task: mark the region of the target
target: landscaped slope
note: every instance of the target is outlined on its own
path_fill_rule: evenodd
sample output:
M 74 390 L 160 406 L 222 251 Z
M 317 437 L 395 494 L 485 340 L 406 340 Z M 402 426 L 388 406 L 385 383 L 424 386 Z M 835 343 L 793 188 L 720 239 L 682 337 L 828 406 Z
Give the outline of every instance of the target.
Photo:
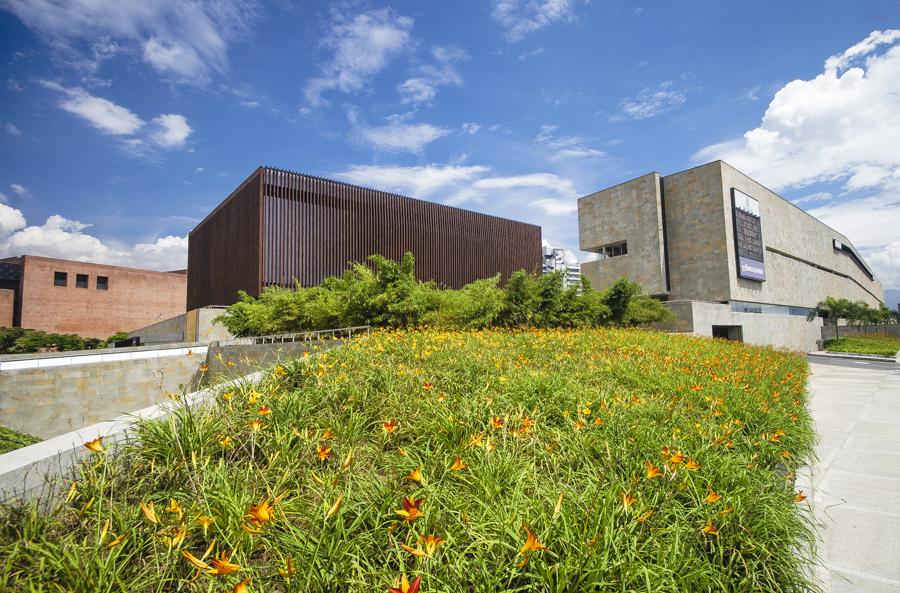
M 151 591 L 413 591 L 793 591 L 806 589 L 801 552 L 810 537 L 802 497 L 793 489 L 793 469 L 811 454 L 813 431 L 805 406 L 806 363 L 792 355 L 739 344 L 636 331 L 380 332 L 309 359 L 288 362 L 272 370 L 262 384 L 218 395 L 215 404 L 201 410 L 181 409 L 171 420 L 143 424 L 140 445 L 94 453 L 83 476 L 50 518 L 12 508 L 1 517 L 0 546 L 5 582 L 12 590 Z

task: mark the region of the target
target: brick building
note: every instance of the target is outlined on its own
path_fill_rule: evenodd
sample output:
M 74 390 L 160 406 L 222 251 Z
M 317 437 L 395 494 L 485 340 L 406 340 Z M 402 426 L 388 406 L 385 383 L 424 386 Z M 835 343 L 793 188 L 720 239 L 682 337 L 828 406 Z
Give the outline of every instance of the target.
M 373 253 L 397 260 L 408 250 L 416 257 L 416 276 L 454 289 L 478 279 L 500 274 L 504 282 L 512 272 L 522 269 L 539 273 L 542 263 L 541 230 L 538 226 L 289 171 L 260 166 L 189 234 L 188 309 L 214 305 L 229 305 L 237 300 L 238 289 L 255 296 L 267 285 L 294 287 L 295 280 L 303 286 L 319 285 L 327 276 L 340 276 L 351 262 L 363 262 Z
M 129 331 L 185 312 L 187 277 L 185 272 L 162 272 L 26 255 L 0 259 L 0 325 L 21 327 L 55 333 L 77 334 L 83 337 L 104 339 L 118 331 Z

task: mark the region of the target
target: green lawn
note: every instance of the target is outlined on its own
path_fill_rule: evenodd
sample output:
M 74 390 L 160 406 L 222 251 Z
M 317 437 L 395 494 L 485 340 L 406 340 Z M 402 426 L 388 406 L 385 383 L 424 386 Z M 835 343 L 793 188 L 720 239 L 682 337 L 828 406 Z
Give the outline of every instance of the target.
M 0 454 L 6 453 L 41 441 L 39 439 L 30 435 L 24 434 L 2 426 L 0 426 Z
M 812 529 L 805 496 L 794 489 L 793 474 L 813 454 L 814 430 L 805 406 L 806 363 L 796 355 L 737 343 L 631 330 L 535 331 L 374 332 L 343 347 L 269 369 L 260 384 L 220 393 L 203 408 L 180 407 L 169 419 L 143 422 L 135 442 L 115 448 L 95 443 L 80 480 L 70 485 L 51 515 L 40 514 L 35 506 L 0 510 L 0 590 L 98 592 L 386 592 L 391 586 L 405 592 L 402 578 L 422 592 L 719 591 L 807 591 Z
M 824 345 L 827 352 L 837 352 L 891 356 L 895 356 L 900 349 L 900 338 L 880 334 L 872 334 L 860 336 L 842 337 L 835 339 L 827 340 Z

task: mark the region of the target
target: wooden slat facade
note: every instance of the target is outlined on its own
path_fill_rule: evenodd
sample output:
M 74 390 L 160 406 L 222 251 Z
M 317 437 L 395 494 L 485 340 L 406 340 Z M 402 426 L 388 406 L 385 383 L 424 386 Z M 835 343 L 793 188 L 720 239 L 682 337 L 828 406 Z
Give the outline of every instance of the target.
M 504 282 L 514 270 L 540 271 L 541 262 L 541 229 L 537 226 L 290 171 L 262 166 L 189 234 L 188 309 L 233 303 L 239 289 L 256 296 L 264 285 L 293 286 L 295 278 L 304 286 L 318 285 L 327 277 L 339 275 L 354 261 L 364 262 L 368 256 L 377 253 L 397 261 L 407 250 L 416 256 L 416 277 L 453 288 L 499 273 Z

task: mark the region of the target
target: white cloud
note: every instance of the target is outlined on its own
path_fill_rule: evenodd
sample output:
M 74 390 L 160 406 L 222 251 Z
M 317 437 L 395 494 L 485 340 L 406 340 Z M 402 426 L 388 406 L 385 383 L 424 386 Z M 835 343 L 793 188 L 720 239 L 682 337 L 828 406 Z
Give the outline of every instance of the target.
M 142 48 L 144 58 L 154 69 L 178 82 L 205 83 L 213 71 L 223 71 L 227 66 L 228 42 L 248 34 L 258 20 L 259 6 L 255 0 L 218 0 L 214 2 L 191 2 L 180 0 L 154 0 L 150 2 L 133 0 L 4 0 L 4 6 L 55 47 L 62 48 L 68 53 L 82 51 L 90 56 L 81 59 L 81 63 L 98 62 L 121 51 L 120 42 Z
M 825 61 L 822 73 L 809 80 L 793 80 L 777 91 L 768 106 L 759 126 L 736 138 L 703 148 L 692 157 L 697 162 L 721 158 L 773 189 L 801 188 L 816 184 L 832 184 L 841 191 L 834 200 L 809 211 L 815 216 L 850 237 L 888 287 L 899 287 L 895 265 L 887 263 L 896 252 L 896 229 L 900 227 L 900 157 L 900 85 L 900 30 L 873 31 L 867 38 Z
M 258 101 L 252 100 L 246 101 L 248 100 L 243 100 L 239 102 L 241 106 L 249 109 L 253 109 L 259 106 L 259 105 Z
M 468 182 L 488 172 L 488 166 L 450 166 L 431 164 L 429 165 L 407 167 L 391 166 L 355 165 L 335 175 L 352 183 L 421 198 L 446 198 L 448 190 L 462 183 Z
M 606 152 L 587 146 L 587 141 L 579 136 L 568 136 L 556 137 L 555 133 L 560 127 L 556 125 L 544 124 L 535 139 L 536 143 L 550 151 L 550 160 L 555 161 L 567 159 L 596 159 L 606 157 Z
M 649 118 L 674 110 L 686 102 L 687 95 L 684 90 L 675 88 L 673 81 L 666 81 L 654 87 L 645 87 L 633 98 L 629 97 L 622 100 L 619 105 L 619 112 L 611 117 L 612 121 L 629 120 L 641 120 Z
M 486 204 L 490 202 L 496 204 L 506 204 L 511 207 L 520 208 L 529 206 L 537 208 L 546 214 L 554 216 L 572 214 L 578 195 L 571 181 L 550 173 L 532 173 L 523 175 L 488 177 L 479 179 L 459 191 L 445 202 L 455 205 L 470 203 Z
M 151 120 L 157 128 L 150 136 L 155 143 L 164 148 L 179 148 L 184 146 L 187 138 L 192 132 L 192 128 L 189 126 L 185 117 L 177 114 L 163 114 Z
M 208 73 L 204 62 L 193 47 L 177 42 L 169 42 L 153 37 L 143 43 L 143 57 L 158 73 L 175 75 L 178 80 L 201 82 L 208 82 Z
M 15 194 L 20 197 L 24 197 L 29 193 L 26 187 L 20 184 L 14 183 L 10 185 L 11 191 Z
M 200 174 L 198 173 L 203 173 L 205 170 L 205 168 L 203 167 L 198 167 L 195 169 L 195 173 Z
M 105 134 L 122 137 L 122 146 L 132 155 L 145 157 L 149 155 L 146 141 L 165 149 L 180 148 L 184 146 L 187 138 L 193 131 L 184 116 L 179 114 L 162 114 L 152 119 L 149 126 L 145 126 L 146 122 L 127 108 L 104 98 L 92 95 L 80 87 L 68 88 L 52 81 L 39 81 L 44 87 L 62 93 L 66 97 L 59 105 L 61 109 L 80 117 Z M 143 131 L 146 138 L 137 137 L 138 133 Z
M 335 90 L 346 93 L 358 91 L 364 88 L 372 77 L 386 67 L 393 58 L 411 45 L 411 30 L 414 22 L 412 18 L 399 15 L 389 9 L 379 9 L 356 15 L 352 18 L 337 16 L 330 30 L 323 34 L 324 46 L 332 51 L 332 56 L 322 68 L 320 75 L 309 80 L 306 85 L 305 96 L 311 106 L 320 106 L 326 103 L 322 96 L 325 92 Z
M 21 133 L 19 129 L 13 124 L 8 122 L 4 124 L 4 128 L 7 132 L 8 133 L 12 135 L 21 135 Z
M 144 124 L 143 120 L 127 108 L 100 97 L 95 96 L 80 88 L 65 88 L 55 83 L 44 81 L 44 86 L 61 92 L 68 97 L 59 104 L 60 108 L 84 119 L 97 129 L 106 134 L 113 135 L 131 135 L 137 132 Z
M 510 0 L 493 0 L 492 18 L 501 25 L 504 30 L 504 37 L 511 42 L 519 41 L 529 34 L 544 28 L 556 22 L 569 22 L 575 19 L 574 0 Z
M 395 115 L 388 118 L 390 123 L 382 126 L 358 126 L 355 130 L 356 137 L 363 143 L 381 151 L 390 152 L 407 152 L 419 154 L 426 145 L 450 133 L 450 130 L 423 123 L 405 123 L 404 116 Z
M 184 269 L 187 259 L 187 237 L 164 236 L 151 243 L 139 243 L 131 247 L 120 247 L 108 245 L 96 237 L 85 232 L 91 225 L 57 215 L 50 215 L 42 225 L 28 226 L 25 217 L 19 210 L 0 203 L 0 257 L 16 256 L 27 254 L 161 270 Z
M 461 86 L 463 82 L 462 76 L 455 67 L 456 64 L 469 59 L 469 54 L 460 48 L 449 46 L 438 46 L 431 50 L 435 63 L 420 66 L 417 70 L 417 76 L 409 79 L 398 85 L 397 89 L 401 96 L 401 103 L 410 104 L 430 103 L 435 96 L 439 87 L 444 86 Z
M 473 122 L 465 122 L 461 125 L 464 132 L 470 135 L 474 135 L 481 129 L 481 125 Z
M 533 50 L 524 52 L 518 56 L 518 61 L 524 62 L 545 52 L 545 48 L 542 46 Z
M 886 288 L 900 289 L 900 241 L 894 241 L 876 250 L 868 252 L 863 251 L 863 255 L 876 273 L 877 276 Z M 898 303 L 888 303 L 889 306 L 896 306 Z

